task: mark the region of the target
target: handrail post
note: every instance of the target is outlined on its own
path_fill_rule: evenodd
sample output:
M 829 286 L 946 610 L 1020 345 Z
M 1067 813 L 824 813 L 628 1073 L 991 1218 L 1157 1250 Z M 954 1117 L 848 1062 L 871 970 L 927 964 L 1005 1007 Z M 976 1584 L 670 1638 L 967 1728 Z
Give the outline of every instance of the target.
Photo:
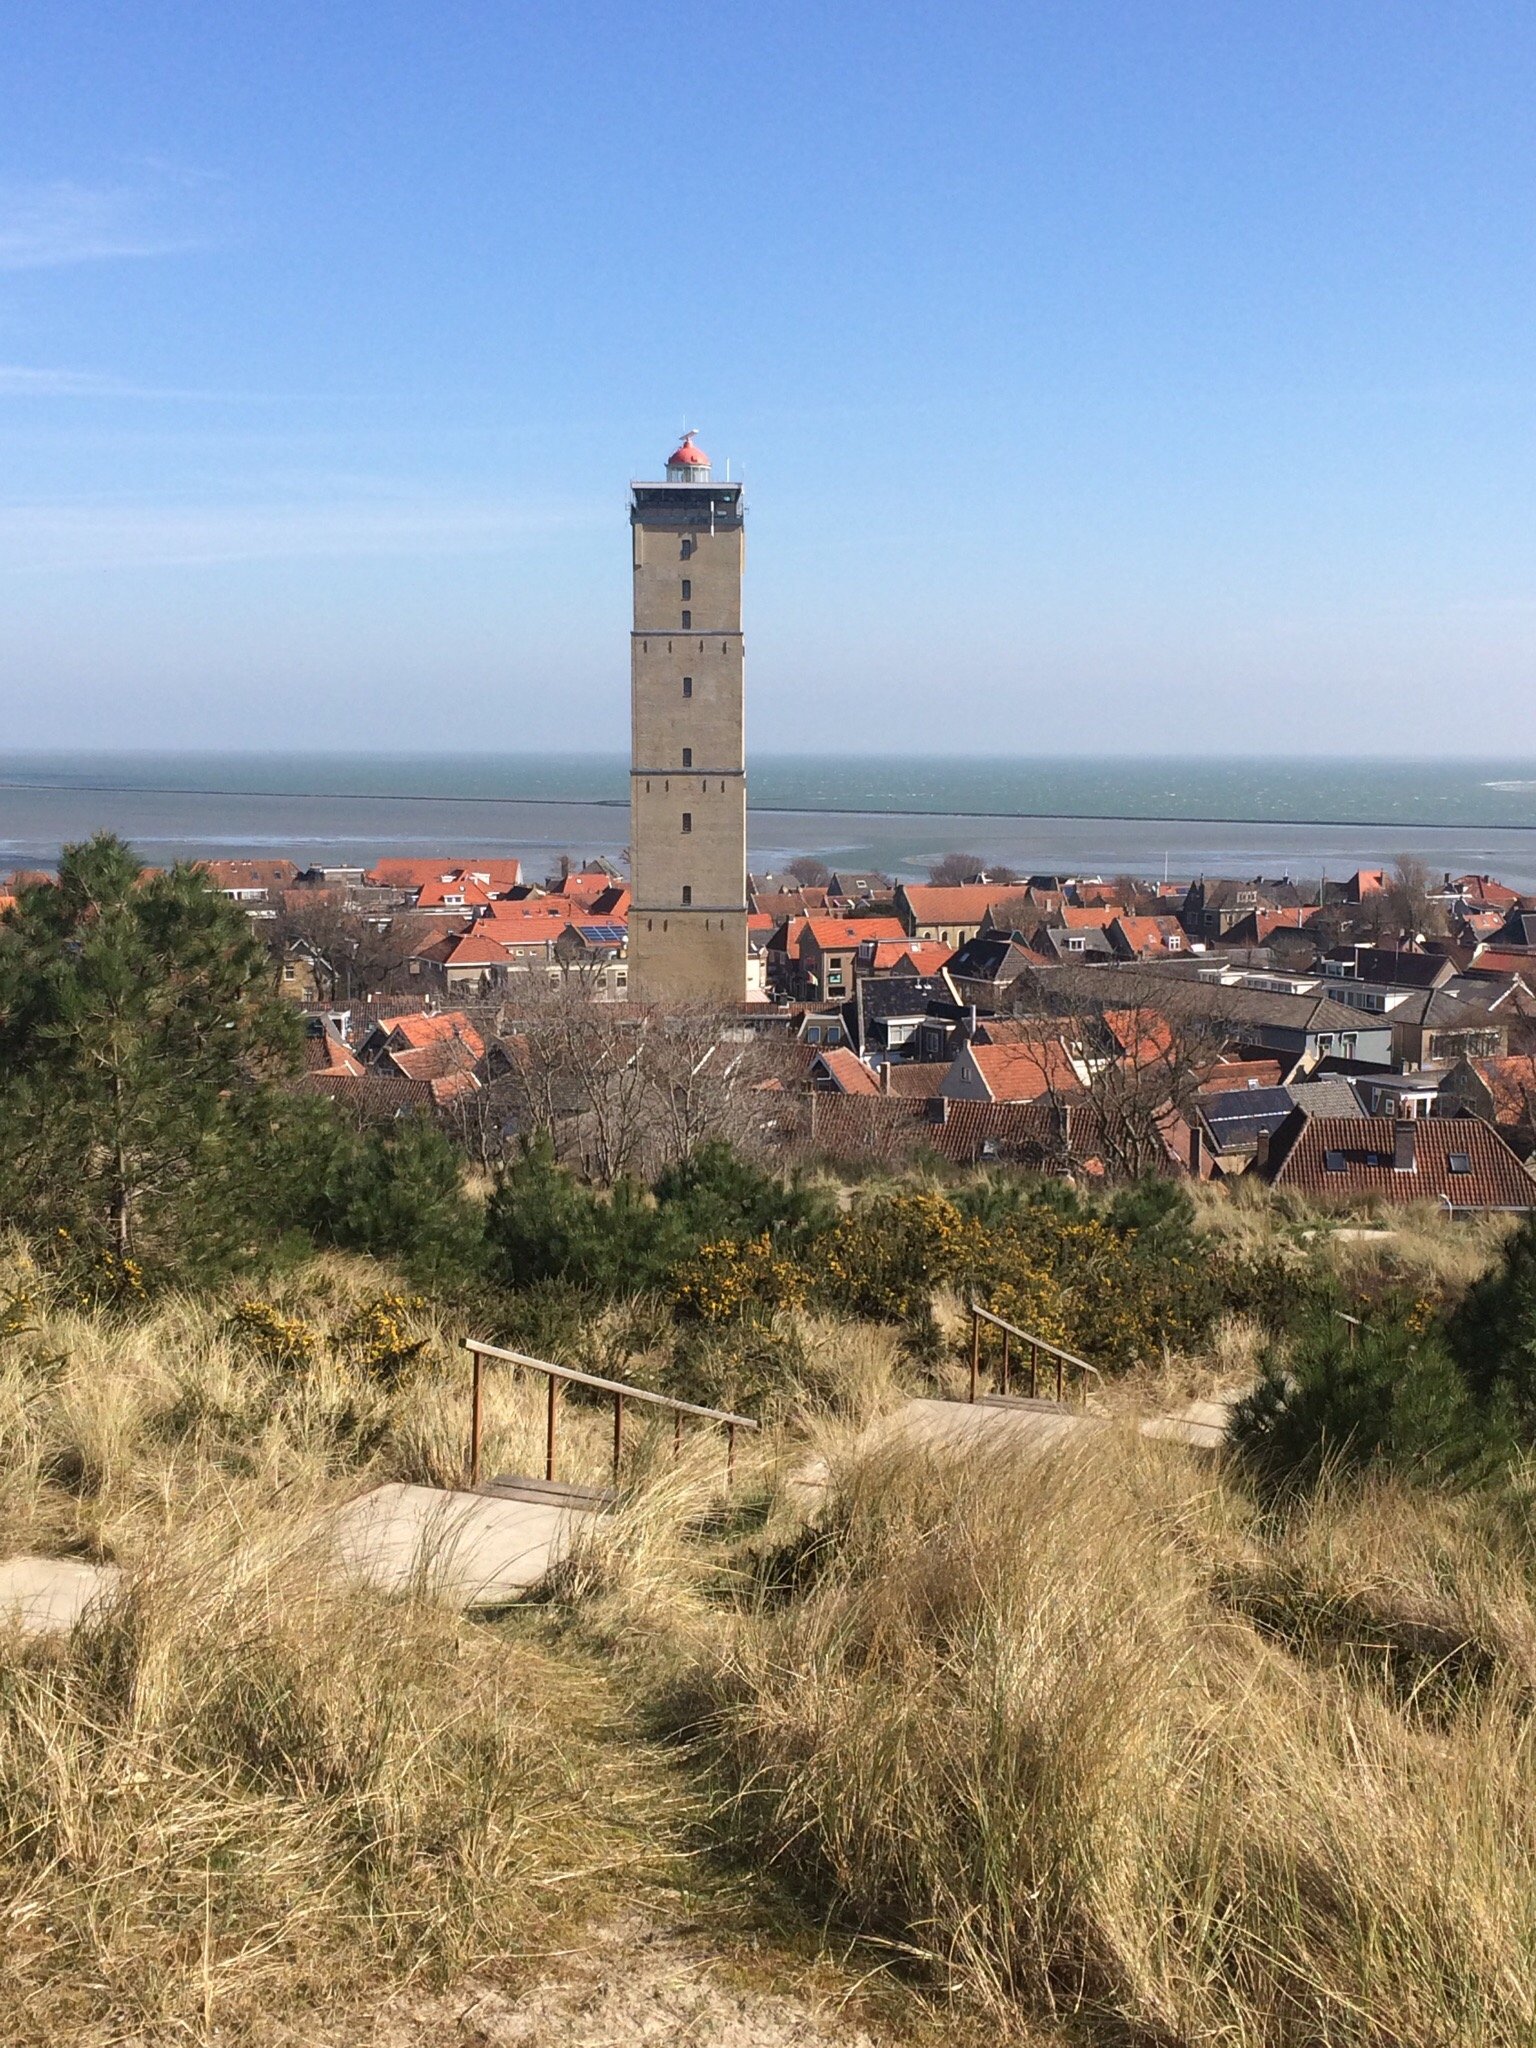
M 726 1426 L 727 1446 L 727 1490 L 731 1488 L 733 1482 L 736 1444 L 736 1425 L 729 1422 Z
M 621 1465 L 623 1417 L 623 1394 L 616 1394 L 614 1398 L 613 1442 L 613 1475 L 616 1486 L 619 1480 Z
M 1008 1395 L 1010 1380 L 1010 1355 L 1011 1333 L 1005 1326 L 1002 1333 L 1002 1347 L 1000 1391 L 1004 1396 Z
M 1059 1404 L 1063 1399 L 1064 1382 L 1063 1378 L 1064 1370 L 1064 1361 L 1058 1357 L 1056 1364 L 1056 1398 Z
M 1032 1340 L 1030 1344 L 1030 1392 L 1031 1398 L 1038 1398 L 1038 1344 Z
M 972 1404 L 976 1402 L 978 1394 L 981 1330 L 981 1318 L 979 1310 L 972 1304 L 972 1329 L 970 1363 L 970 1388 L 969 1399 Z
M 472 1402 L 470 1444 L 470 1467 L 469 1482 L 471 1491 L 479 1486 L 481 1472 L 482 1422 L 482 1383 L 483 1359 L 479 1351 L 472 1351 Z
M 557 1381 L 552 1374 L 547 1380 L 548 1392 L 546 1429 L 546 1481 L 553 1482 L 555 1478 L 557 1431 Z

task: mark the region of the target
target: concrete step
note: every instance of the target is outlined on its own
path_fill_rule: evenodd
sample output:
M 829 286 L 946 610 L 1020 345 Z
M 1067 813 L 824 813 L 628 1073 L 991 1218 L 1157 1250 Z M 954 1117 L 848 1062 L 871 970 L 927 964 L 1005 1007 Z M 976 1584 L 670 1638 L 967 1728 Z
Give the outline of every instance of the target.
M 117 1567 L 78 1560 L 19 1555 L 0 1561 L 0 1630 L 11 1626 L 27 1636 L 66 1631 L 97 1603 L 110 1597 L 120 1583 L 121 1573 Z
M 416 1587 L 468 1610 L 508 1605 L 539 1583 L 568 1553 L 577 1536 L 595 1520 L 600 1509 L 578 1503 L 391 1483 L 378 1487 L 347 1504 L 332 1520 L 337 1554 L 345 1571 L 377 1589 L 396 1593 Z
M 611 1509 L 618 1497 L 614 1489 L 594 1488 L 518 1474 L 502 1474 L 484 1482 L 475 1490 L 482 1495 L 521 1500 L 533 1503 L 601 1510 Z

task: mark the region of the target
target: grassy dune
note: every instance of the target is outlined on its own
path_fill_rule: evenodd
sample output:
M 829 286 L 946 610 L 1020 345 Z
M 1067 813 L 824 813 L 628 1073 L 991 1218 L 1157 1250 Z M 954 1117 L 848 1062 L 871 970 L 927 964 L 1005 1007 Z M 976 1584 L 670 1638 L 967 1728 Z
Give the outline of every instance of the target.
M 946 1463 L 910 1450 L 860 1451 L 861 1425 L 925 1384 L 888 1328 L 802 1317 L 764 1437 L 747 1447 L 728 1503 L 718 1443 L 633 1431 L 620 1509 L 561 1570 L 547 1600 L 496 1624 L 336 1589 L 314 1531 L 327 1506 L 387 1477 L 451 1483 L 462 1473 L 467 1373 L 453 1330 L 364 1261 L 320 1259 L 273 1290 L 259 1314 L 188 1297 L 110 1311 L 70 1304 L 14 1250 L 0 1284 L 0 1547 L 99 1556 L 124 1568 L 123 1600 L 65 1641 L 0 1644 L 0 2042 L 311 2038 L 392 1986 L 451 1986 L 491 1966 L 514 1987 L 617 1914 L 712 1894 L 868 1939 L 856 1969 L 894 1958 L 905 1983 L 949 2001 L 941 2038 L 1273 2044 L 1522 2043 L 1536 2039 L 1536 1589 L 1526 1537 L 1507 1507 L 1383 1485 L 1323 1496 L 1271 1520 L 1209 1462 L 1115 1429 L 1073 1452 Z M 542 1388 L 495 1376 L 488 1387 L 488 1467 L 540 1469 Z M 1117 1390 L 1121 1407 L 1176 1399 L 1252 1368 L 1253 1331 L 1223 1325 L 1211 1355 Z M 609 1413 L 571 1402 L 560 1435 L 572 1477 L 607 1475 Z M 1432 1241 L 1422 1259 L 1469 1264 L 1488 1248 Z M 885 2021 L 923 2029 L 929 2008 L 904 1992 Z M 1238 1216 L 1221 1227 L 1299 1233 L 1302 1220 Z
M 848 1469 L 820 1545 L 801 1560 L 792 1598 L 772 1571 L 733 1629 L 697 1660 L 679 1699 L 729 1827 L 793 1867 L 802 1886 L 860 1926 L 911 1947 L 943 1978 L 996 2011 L 1087 2015 L 1152 2039 L 1257 2043 L 1529 2042 L 1536 2034 L 1536 1769 L 1532 1717 L 1536 1616 L 1527 1560 L 1475 1513 L 1386 1489 L 1315 1504 L 1282 1530 L 1262 1530 L 1244 1500 L 1185 1454 L 1117 1435 L 1072 1453 L 951 1461 L 887 1454 Z

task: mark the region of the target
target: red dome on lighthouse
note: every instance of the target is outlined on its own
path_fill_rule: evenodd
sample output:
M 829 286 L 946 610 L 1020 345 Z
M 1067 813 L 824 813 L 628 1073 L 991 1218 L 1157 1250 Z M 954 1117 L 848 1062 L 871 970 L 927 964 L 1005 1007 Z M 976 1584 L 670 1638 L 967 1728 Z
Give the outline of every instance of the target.
M 678 470 L 687 472 L 694 471 L 709 472 L 711 459 L 696 444 L 694 432 L 690 429 L 684 436 L 679 446 L 667 460 L 668 473 Z

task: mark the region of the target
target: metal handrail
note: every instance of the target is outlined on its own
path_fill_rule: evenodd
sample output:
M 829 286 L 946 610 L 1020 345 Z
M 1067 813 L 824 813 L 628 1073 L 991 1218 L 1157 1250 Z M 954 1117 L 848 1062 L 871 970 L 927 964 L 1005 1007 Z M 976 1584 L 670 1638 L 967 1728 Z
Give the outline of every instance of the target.
M 1044 1352 L 1056 1361 L 1056 1400 L 1063 1400 L 1065 1369 L 1070 1366 L 1102 1383 L 1103 1373 L 1089 1362 L 1010 1322 L 972 1301 L 968 1304 L 972 1322 L 969 1401 L 977 1401 L 979 1386 L 981 1327 L 984 1321 L 1004 1332 L 999 1390 L 1003 1395 L 1008 1392 L 1010 1367 L 1010 1339 L 1017 1338 L 1030 1348 L 1030 1396 L 1037 1397 L 1040 1352 Z
M 614 1396 L 612 1464 L 615 1481 L 619 1476 L 622 1447 L 624 1402 L 637 1401 L 671 1411 L 674 1416 L 674 1456 L 680 1450 L 682 1421 L 685 1415 L 715 1422 L 725 1427 L 727 1440 L 727 1483 L 734 1469 L 736 1430 L 758 1431 L 759 1424 L 751 1418 L 679 1399 L 549 1362 L 473 1339 L 463 1339 L 463 1348 L 471 1354 L 473 1365 L 469 1469 L 471 1489 L 479 1485 L 481 1465 L 483 1360 L 490 1359 L 542 1372 L 548 1380 L 545 1480 L 554 1483 L 557 1441 L 557 1382 L 578 1384 Z

